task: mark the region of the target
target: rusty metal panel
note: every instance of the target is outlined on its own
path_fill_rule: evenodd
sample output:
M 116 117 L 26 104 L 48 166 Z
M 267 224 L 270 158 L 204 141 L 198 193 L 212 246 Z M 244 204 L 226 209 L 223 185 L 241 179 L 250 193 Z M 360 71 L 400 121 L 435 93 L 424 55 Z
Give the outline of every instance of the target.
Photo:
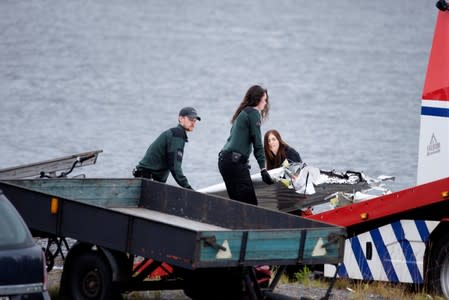
M 82 179 L 62 178 L 60 179 L 32 179 L 5 181 L 31 190 L 37 192 L 68 199 L 103 207 L 136 207 L 140 198 L 141 184 L 140 180 L 114 179 Z
M 143 180 L 142 185 L 142 194 L 141 201 L 139 205 L 146 208 L 156 210 L 183 217 L 187 216 L 189 218 L 233 229 L 270 229 L 293 228 L 319 228 L 332 227 L 334 226 L 321 222 L 312 222 L 308 219 L 277 211 L 263 208 L 231 200 L 227 198 L 201 193 L 187 189 L 180 188 L 148 180 Z

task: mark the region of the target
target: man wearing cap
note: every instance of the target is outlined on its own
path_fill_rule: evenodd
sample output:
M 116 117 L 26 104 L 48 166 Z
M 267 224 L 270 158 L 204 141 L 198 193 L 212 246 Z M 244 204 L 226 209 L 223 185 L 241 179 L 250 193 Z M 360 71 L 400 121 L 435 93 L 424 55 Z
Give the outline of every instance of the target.
M 180 110 L 178 120 L 179 123 L 177 127 L 171 128 L 165 131 L 150 145 L 143 158 L 136 167 L 133 172 L 133 176 L 146 178 L 165 183 L 170 172 L 177 183 L 184 188 L 192 189 L 187 179 L 184 175 L 181 167 L 185 143 L 189 141 L 188 140 L 186 132 L 191 132 L 194 128 L 197 120 L 201 120 L 196 111 L 193 107 L 185 107 Z

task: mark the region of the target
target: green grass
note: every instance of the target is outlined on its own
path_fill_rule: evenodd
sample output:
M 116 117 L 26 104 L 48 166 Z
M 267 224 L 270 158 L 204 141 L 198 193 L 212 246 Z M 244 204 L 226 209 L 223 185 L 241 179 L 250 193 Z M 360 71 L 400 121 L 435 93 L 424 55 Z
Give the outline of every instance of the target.
M 350 292 L 350 299 L 355 300 L 361 300 L 366 299 L 366 294 L 377 295 L 385 299 L 389 299 L 393 300 L 400 299 L 423 300 L 444 300 L 443 297 L 428 294 L 423 288 L 412 287 L 410 284 L 392 284 L 394 283 L 376 281 L 372 282 L 366 282 L 355 280 L 341 279 L 337 279 L 334 285 L 334 289 L 346 290 Z M 319 279 L 314 279 L 313 273 L 306 266 L 301 270 L 294 274 L 294 278 L 289 281 L 286 275 L 280 283 L 297 283 L 309 287 L 328 288 L 330 283 L 330 279 L 323 278 Z

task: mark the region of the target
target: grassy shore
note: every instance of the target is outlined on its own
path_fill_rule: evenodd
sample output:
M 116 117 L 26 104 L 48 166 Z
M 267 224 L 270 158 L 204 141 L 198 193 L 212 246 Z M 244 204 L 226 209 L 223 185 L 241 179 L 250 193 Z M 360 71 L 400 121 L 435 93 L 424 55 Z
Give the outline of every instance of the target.
M 371 282 L 366 282 L 357 280 L 341 279 L 336 279 L 334 286 L 334 291 L 343 290 L 348 291 L 348 299 L 361 300 L 368 299 L 367 295 L 374 296 L 374 298 L 389 300 L 403 299 L 418 300 L 444 300 L 445 298 L 427 293 L 422 286 L 418 286 L 409 284 L 397 284 L 386 282 L 375 281 Z M 313 273 L 305 267 L 303 270 L 294 274 L 294 278 L 283 277 L 281 282 L 286 283 L 299 284 L 306 287 L 327 288 L 330 283 L 330 279 L 320 278 L 316 279 Z
M 394 284 L 386 282 L 366 282 L 343 279 L 337 279 L 334 285 L 333 291 L 330 299 L 340 299 L 363 300 L 372 299 L 381 300 L 396 300 L 400 299 L 421 300 L 445 300 L 442 297 L 429 294 L 421 287 L 414 286 L 407 284 Z M 307 268 L 294 274 L 293 279 L 283 275 L 279 283 L 279 290 L 283 293 L 289 294 L 293 296 L 301 292 L 307 291 L 309 299 L 319 299 L 323 296 L 330 283 L 329 279 L 321 278 L 315 278 L 313 274 Z M 181 291 L 148 291 L 144 292 L 134 292 L 124 295 L 123 299 L 144 300 L 183 300 L 190 299 Z M 61 300 L 58 294 L 59 290 L 59 281 L 62 270 L 53 270 L 49 275 L 49 291 L 52 300 Z

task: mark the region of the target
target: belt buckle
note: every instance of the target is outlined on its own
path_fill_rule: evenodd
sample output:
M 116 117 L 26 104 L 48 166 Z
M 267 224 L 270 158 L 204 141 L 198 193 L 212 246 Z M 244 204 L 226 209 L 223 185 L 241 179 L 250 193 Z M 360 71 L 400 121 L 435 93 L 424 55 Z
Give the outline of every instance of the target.
M 231 154 L 232 160 L 232 162 L 241 162 L 242 158 L 243 155 L 240 153 L 236 152 L 232 152 Z

